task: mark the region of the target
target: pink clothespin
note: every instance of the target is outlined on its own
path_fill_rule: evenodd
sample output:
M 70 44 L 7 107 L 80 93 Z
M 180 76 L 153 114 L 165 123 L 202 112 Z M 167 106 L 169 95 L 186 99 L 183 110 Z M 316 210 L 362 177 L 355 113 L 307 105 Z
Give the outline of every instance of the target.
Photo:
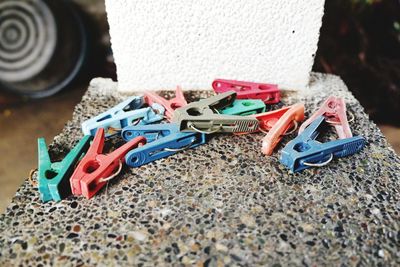
M 333 96 L 329 96 L 318 110 L 301 125 L 299 129 L 299 134 L 303 132 L 306 127 L 310 124 L 319 116 L 324 116 L 326 119 L 326 121 L 334 126 L 340 139 L 349 138 L 353 136 L 349 126 L 349 124 L 346 113 L 346 106 L 345 102 L 343 98 Z
M 293 127 L 293 122 L 294 124 L 295 130 L 298 122 L 304 120 L 304 103 L 299 103 L 289 107 L 281 109 L 276 115 L 278 115 L 280 119 L 276 120 L 276 117 L 268 123 L 274 125 L 270 129 L 266 136 L 262 139 L 262 152 L 266 155 L 271 155 L 273 151 L 276 146 L 280 141 L 285 134 L 288 134 L 289 129 Z M 266 124 L 265 128 L 267 129 L 269 128 Z M 284 114 L 281 113 L 284 112 Z
M 231 80 L 217 79 L 213 81 L 212 86 L 215 92 L 220 94 L 229 91 L 235 91 L 237 94 L 237 99 L 261 99 L 264 103 L 269 104 L 274 104 L 280 102 L 280 91 L 277 85 L 273 84 L 267 84 L 250 82 Z
M 176 109 L 187 105 L 187 102 L 185 98 L 181 87 L 177 86 L 176 90 L 176 94 L 175 98 L 168 100 L 152 92 L 146 92 L 145 95 L 147 103 L 150 105 L 154 103 L 157 103 L 161 105 L 166 109 L 165 114 L 168 121 L 171 121 L 173 112 Z

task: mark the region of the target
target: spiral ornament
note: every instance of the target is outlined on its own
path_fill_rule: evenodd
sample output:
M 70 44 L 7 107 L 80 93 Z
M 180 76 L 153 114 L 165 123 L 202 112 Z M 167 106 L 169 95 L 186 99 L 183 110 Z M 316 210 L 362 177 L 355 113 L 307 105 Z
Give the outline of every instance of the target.
M 0 80 L 7 82 L 19 82 L 28 80 L 41 72 L 49 63 L 53 56 L 56 48 L 57 36 L 56 22 L 54 16 L 48 6 L 41 0 L 4 0 L 0 2 Z

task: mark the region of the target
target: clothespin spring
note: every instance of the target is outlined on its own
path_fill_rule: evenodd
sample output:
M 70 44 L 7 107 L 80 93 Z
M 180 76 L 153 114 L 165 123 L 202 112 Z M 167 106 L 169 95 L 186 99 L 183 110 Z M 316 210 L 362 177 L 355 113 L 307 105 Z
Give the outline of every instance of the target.
M 212 134 L 217 132 L 221 130 L 223 126 L 221 124 L 217 129 L 211 130 L 210 131 L 211 127 L 208 131 L 205 131 L 201 130 L 194 126 L 195 125 L 191 122 L 188 123 L 188 127 L 189 127 L 197 132 L 205 134 Z
M 355 116 L 354 113 L 350 112 L 346 112 L 350 115 L 351 115 L 350 120 L 349 118 L 348 123 L 350 123 L 354 121 L 355 120 Z M 340 125 L 340 122 L 334 121 L 332 121 L 327 118 L 326 121 L 328 123 L 334 125 Z
M 271 96 L 268 97 L 261 101 L 266 102 L 274 99 L 274 97 L 269 97 Z
M 222 125 L 218 126 L 220 127 L 214 130 L 209 131 L 205 131 L 201 130 L 196 127 L 195 127 L 193 123 L 189 122 L 188 124 L 188 128 L 189 127 L 196 131 L 200 133 L 207 134 L 212 134 L 218 132 L 222 127 Z M 211 109 L 217 114 L 222 114 L 217 110 L 219 109 L 213 108 Z
M 293 124 L 293 128 L 292 126 L 290 131 L 283 134 L 282 135 L 282 136 L 286 136 L 291 134 L 295 132 L 298 128 L 298 121 L 294 120 L 292 122 Z M 266 134 L 268 134 L 269 131 L 265 130 L 260 127 L 259 126 L 258 130 L 263 133 Z
M 32 186 L 36 187 L 38 186 L 38 182 L 34 180 L 33 179 L 34 172 L 35 174 L 38 170 L 38 168 L 34 168 L 36 169 L 31 169 L 29 173 L 28 180 L 32 185 Z
M 121 160 L 119 160 L 119 167 L 117 171 L 113 174 L 108 177 L 104 178 L 100 178 L 99 181 L 100 182 L 107 182 L 116 177 L 121 172 L 122 168 L 123 165 Z
M 183 147 L 174 149 L 175 148 L 164 148 L 165 151 L 174 152 L 179 152 L 187 149 L 191 147 L 194 142 L 196 141 L 196 137 L 194 137 L 191 142 L 187 145 Z
M 327 161 L 320 163 L 313 163 L 303 162 L 304 165 L 312 167 L 322 167 L 330 163 L 333 159 L 333 152 L 332 154 L 331 152 L 330 157 Z

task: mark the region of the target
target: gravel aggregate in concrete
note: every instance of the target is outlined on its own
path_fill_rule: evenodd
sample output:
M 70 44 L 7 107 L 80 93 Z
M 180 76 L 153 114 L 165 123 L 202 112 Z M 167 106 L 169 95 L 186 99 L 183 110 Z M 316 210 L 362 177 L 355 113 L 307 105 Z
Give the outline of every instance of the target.
M 211 135 L 207 144 L 135 169 L 124 168 L 122 174 L 90 200 L 72 196 L 60 202 L 41 203 L 38 191 L 27 180 L 20 188 L 4 214 L 0 216 L 0 265 L 52 265 L 56 266 L 85 265 L 115 266 L 126 265 L 151 266 L 179 265 L 222 266 L 247 266 L 262 265 L 285 266 L 299 265 L 310 266 L 338 265 L 349 266 L 400 266 L 400 226 L 399 222 L 400 202 L 400 160 L 375 124 L 371 122 L 361 106 L 338 77 L 313 73 L 309 91 L 283 91 L 282 103 L 274 107 L 304 101 L 309 116 L 330 94 L 346 98 L 348 111 L 356 115 L 351 127 L 354 135 L 363 135 L 367 140 L 367 145 L 361 152 L 353 156 L 335 160 L 325 167 L 292 174 L 278 162 L 279 151 L 293 136 L 286 136 L 270 158 L 260 153 L 262 134 L 238 136 L 223 134 Z M 109 80 L 96 79 L 75 109 L 73 117 L 50 146 L 53 159 L 61 158 L 82 136 L 80 125 L 82 121 L 107 109 L 127 97 L 116 92 L 116 83 Z M 189 101 L 211 95 L 212 91 L 186 92 Z M 107 148 L 120 142 L 118 137 Z M 335 136 L 332 130 L 327 136 Z

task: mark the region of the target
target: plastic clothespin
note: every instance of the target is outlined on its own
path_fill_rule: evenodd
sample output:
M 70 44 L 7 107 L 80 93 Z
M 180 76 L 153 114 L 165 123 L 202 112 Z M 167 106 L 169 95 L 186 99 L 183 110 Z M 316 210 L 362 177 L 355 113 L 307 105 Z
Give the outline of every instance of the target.
M 155 103 L 150 106 L 152 107 L 147 107 L 143 96 L 133 96 L 124 101 L 112 108 L 82 123 L 83 134 L 95 136 L 97 129 L 101 128 L 105 129 L 106 135 L 105 133 L 106 138 L 115 134 L 125 127 L 134 124 L 147 124 L 156 122 L 162 120 L 165 109 L 159 104 Z
M 266 107 L 264 102 L 261 100 L 257 100 L 247 99 L 245 100 L 235 100 L 232 105 L 226 107 L 220 110 L 219 111 L 220 114 L 228 115 L 232 115 L 245 116 L 265 112 Z
M 173 122 L 178 124 L 181 131 L 195 131 L 208 134 L 219 132 L 229 133 L 236 132 L 250 132 L 256 130 L 258 127 L 258 120 L 248 116 L 235 116 L 218 114 L 218 110 L 231 105 L 234 101 L 236 97 L 236 93 L 234 91 L 230 91 L 212 97 L 188 104 L 184 107 L 176 109 L 173 115 Z
M 349 124 L 346 113 L 346 105 L 344 99 L 339 97 L 329 96 L 318 110 L 300 126 L 299 130 L 299 134 L 303 132 L 306 127 L 310 124 L 318 117 L 322 115 L 328 119 L 328 123 L 333 124 L 335 128 L 340 139 L 352 137 L 352 133 L 350 129 Z
M 277 85 L 273 84 L 269 84 L 250 82 L 231 80 L 217 79 L 213 81 L 212 86 L 216 93 L 222 93 L 234 90 L 237 94 L 237 99 L 261 99 L 264 103 L 269 104 L 274 104 L 280 102 L 280 91 Z
M 175 98 L 168 100 L 152 92 L 146 92 L 145 95 L 148 104 L 151 105 L 154 103 L 157 103 L 161 105 L 165 108 L 165 115 L 169 122 L 170 121 L 171 121 L 174 110 L 183 106 L 187 105 L 187 102 L 185 98 L 182 90 L 180 86 L 179 85 L 176 89 L 176 93 Z
M 125 140 L 128 140 L 137 136 L 142 135 L 149 138 L 152 142 L 133 150 L 128 153 L 125 158 L 127 165 L 133 167 L 138 167 L 156 160 L 167 157 L 183 150 L 196 147 L 206 142 L 205 134 L 196 132 L 180 132 L 178 125 L 169 123 L 167 124 L 141 125 L 128 127 L 122 131 L 122 135 Z
M 275 122 L 262 141 L 262 152 L 266 155 L 271 155 L 274 149 L 279 142 L 282 138 L 288 131 L 292 127 L 294 122 L 296 130 L 297 126 L 297 123 L 304 120 L 304 103 L 299 103 L 289 107 L 283 114 L 277 114 L 281 115 L 277 122 L 275 117 L 274 120 Z
M 280 109 L 266 112 L 258 114 L 252 115 L 251 116 L 255 118 L 259 121 L 259 128 L 252 133 L 257 132 L 261 132 L 268 133 L 268 132 L 274 125 L 290 108 L 290 106 L 288 107 L 284 107 Z M 249 132 L 245 132 L 241 133 L 233 133 L 236 135 L 241 135 L 251 133 Z
M 101 154 L 103 150 L 105 134 L 103 128 L 99 128 L 97 131 L 93 141 L 86 154 L 82 159 L 76 168 L 70 179 L 70 187 L 74 195 L 82 195 L 89 199 L 105 185 L 107 181 L 111 179 L 120 172 L 123 163 L 123 159 L 128 151 L 139 146 L 141 144 L 145 144 L 147 140 L 143 137 L 138 137 L 125 144 L 107 155 Z
M 280 159 L 281 163 L 287 166 L 292 172 L 297 172 L 312 167 L 320 167 L 326 165 L 335 157 L 339 158 L 351 155 L 361 150 L 364 146 L 366 141 L 363 137 L 359 136 L 342 139 L 321 143 L 315 140 L 320 133 L 318 129 L 325 120 L 324 116 L 319 116 L 300 134 L 286 145 L 282 150 Z
M 121 137 L 126 141 L 129 141 L 137 137 L 142 136 L 146 138 L 147 143 L 150 143 L 161 138 L 177 132 L 179 132 L 178 126 L 176 124 L 168 123 L 163 124 L 157 124 L 145 125 L 129 126 L 124 128 L 121 133 Z
M 61 162 L 51 162 L 46 143 L 44 138 L 38 138 L 38 187 L 41 199 L 44 203 L 51 200 L 59 201 L 71 194 L 69 183 L 69 178 L 73 171 L 75 164 L 83 154 L 87 151 L 92 137 L 86 134 L 78 143 L 65 157 Z

